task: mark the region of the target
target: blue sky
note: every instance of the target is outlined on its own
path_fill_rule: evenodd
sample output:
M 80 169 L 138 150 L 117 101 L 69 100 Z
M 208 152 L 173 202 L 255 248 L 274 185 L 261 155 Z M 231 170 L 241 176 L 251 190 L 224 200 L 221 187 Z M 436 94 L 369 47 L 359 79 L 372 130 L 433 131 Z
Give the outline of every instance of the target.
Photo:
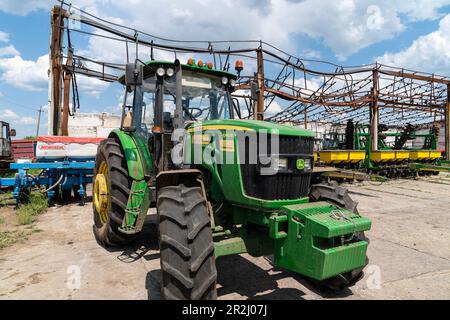
M 137 0 L 120 2 L 109 0 L 73 0 L 74 5 L 112 20 L 161 36 L 180 39 L 263 39 L 299 56 L 316 58 L 344 65 L 359 65 L 376 61 L 416 70 L 445 75 L 450 75 L 450 0 L 416 0 L 408 1 L 342 0 L 338 1 L 312 0 L 257 0 L 222 1 L 202 0 L 184 1 L 180 0 L 164 1 L 153 1 Z M 0 0 L 0 119 L 9 121 L 21 137 L 36 133 L 37 108 L 48 105 L 47 80 L 50 17 L 49 10 L 57 1 L 33 0 L 14 1 L 10 0 Z M 79 78 L 82 112 L 117 112 L 122 90 L 118 84 L 109 85 L 92 80 Z M 123 48 L 83 36 L 74 36 L 75 49 L 93 58 L 124 63 Z M 43 114 L 41 135 L 46 133 L 47 116 Z

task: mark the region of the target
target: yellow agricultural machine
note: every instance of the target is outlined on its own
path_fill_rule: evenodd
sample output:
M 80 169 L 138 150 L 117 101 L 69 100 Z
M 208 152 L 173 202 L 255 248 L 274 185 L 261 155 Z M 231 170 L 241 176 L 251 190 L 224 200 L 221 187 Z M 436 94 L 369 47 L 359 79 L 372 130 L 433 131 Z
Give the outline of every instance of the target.
M 442 160 L 442 153 L 437 148 L 438 129 L 434 127 L 427 132 L 420 132 L 410 124 L 406 125 L 402 131 L 393 131 L 383 125 L 379 126 L 378 150 L 372 150 L 372 136 L 368 125 L 355 124 L 350 119 L 345 128 L 345 132 L 341 132 L 335 127 L 325 135 L 322 144 L 322 150 L 316 152 L 315 157 L 316 162 L 344 169 L 362 169 L 375 174 L 392 178 L 416 175 L 437 174 L 441 171 L 450 171 L 448 164 Z

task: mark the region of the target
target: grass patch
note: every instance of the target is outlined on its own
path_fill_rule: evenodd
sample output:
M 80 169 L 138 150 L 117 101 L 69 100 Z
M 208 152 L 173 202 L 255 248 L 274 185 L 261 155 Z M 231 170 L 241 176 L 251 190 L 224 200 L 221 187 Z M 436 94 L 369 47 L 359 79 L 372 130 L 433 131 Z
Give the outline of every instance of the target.
M 17 214 L 17 220 L 20 225 L 28 225 L 33 223 L 37 218 L 37 216 L 44 212 L 48 207 L 48 201 L 47 197 L 43 194 L 39 192 L 32 192 L 29 197 L 29 202 L 20 205 L 16 212 Z
M 5 169 L 0 171 L 0 178 L 14 178 L 16 173 L 15 171 L 9 169 Z
M 3 224 L 5 224 L 6 220 L 5 222 L 5 219 L 0 217 L 0 225 Z
M 17 242 L 26 239 L 28 234 L 24 231 L 14 230 L 15 231 L 10 231 L 0 232 L 0 249 L 2 249 L 12 245 Z
M 18 242 L 22 241 L 27 240 L 29 236 L 33 234 L 42 232 L 42 230 L 34 227 L 35 226 L 29 226 L 22 230 L 16 230 L 6 231 L 0 232 L 0 250 L 10 246 Z
M 28 171 L 27 169 L 27 174 L 29 174 L 35 176 L 39 175 L 42 171 L 42 169 L 29 169 Z
M 11 192 L 0 192 L 0 206 L 4 206 L 12 204 L 16 203 L 12 196 Z

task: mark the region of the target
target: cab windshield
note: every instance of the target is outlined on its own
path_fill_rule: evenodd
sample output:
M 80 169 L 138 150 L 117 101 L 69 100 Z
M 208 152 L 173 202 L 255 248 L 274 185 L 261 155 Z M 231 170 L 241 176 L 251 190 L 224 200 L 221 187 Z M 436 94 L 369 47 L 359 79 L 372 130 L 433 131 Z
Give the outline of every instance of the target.
M 222 84 L 219 77 L 201 73 L 197 73 L 183 70 L 182 81 L 182 97 L 183 117 L 184 121 L 200 121 L 232 118 L 232 113 L 229 93 Z M 147 124 L 152 124 L 153 118 L 153 108 L 155 101 L 156 76 L 145 80 L 143 86 L 143 99 L 145 107 L 145 112 L 144 119 Z M 173 76 L 164 80 L 164 112 L 173 116 L 176 108 L 176 77 Z

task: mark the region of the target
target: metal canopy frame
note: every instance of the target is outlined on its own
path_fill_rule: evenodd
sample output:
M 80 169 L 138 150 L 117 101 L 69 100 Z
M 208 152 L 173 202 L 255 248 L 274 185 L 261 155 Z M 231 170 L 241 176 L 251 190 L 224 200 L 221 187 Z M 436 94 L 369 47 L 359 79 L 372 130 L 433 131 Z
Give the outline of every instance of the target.
M 83 56 L 74 49 L 73 43 L 67 44 L 67 54 L 63 49 L 62 35 L 67 32 L 69 40 L 72 32 L 122 43 L 127 58 L 130 62 L 130 54 L 140 58 L 145 55 L 152 60 L 157 53 L 172 53 L 174 58 L 184 54 L 195 54 L 203 58 L 212 60 L 216 69 L 229 70 L 232 59 L 244 60 L 249 68 L 240 74 L 234 96 L 239 101 L 243 117 L 302 125 L 306 127 L 312 122 L 318 123 L 343 124 L 348 120 L 371 125 L 373 137 L 373 149 L 377 150 L 378 124 L 384 124 L 391 127 L 402 127 L 408 123 L 426 128 L 444 122 L 445 128 L 447 159 L 450 159 L 450 77 L 389 66 L 377 63 L 360 66 L 345 67 L 324 61 L 299 58 L 263 41 L 258 40 L 238 41 L 196 41 L 165 39 L 151 34 L 105 20 L 59 0 L 60 4 L 52 9 L 52 44 L 50 60 L 56 79 L 51 80 L 49 85 L 54 86 L 62 78 L 61 74 L 79 74 L 107 81 L 116 81 L 124 71 L 126 62 L 122 63 L 102 61 Z M 84 28 L 70 29 L 68 21 L 74 18 Z M 62 102 L 57 90 L 52 90 L 59 100 L 54 104 L 57 108 Z M 278 109 L 274 113 L 271 108 L 278 103 Z

